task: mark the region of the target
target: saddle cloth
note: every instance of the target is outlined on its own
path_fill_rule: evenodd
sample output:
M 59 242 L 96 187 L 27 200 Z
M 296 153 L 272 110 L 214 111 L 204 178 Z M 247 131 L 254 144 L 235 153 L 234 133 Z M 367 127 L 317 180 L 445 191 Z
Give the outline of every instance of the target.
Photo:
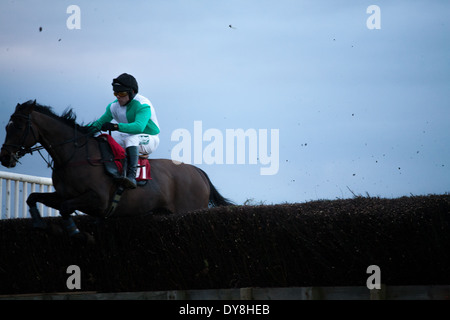
M 112 153 L 111 158 L 112 156 L 120 174 L 123 174 L 123 168 L 124 162 L 126 158 L 126 152 L 123 147 L 116 142 L 113 137 L 107 134 L 102 134 L 97 137 L 101 142 L 100 138 L 101 139 L 106 140 L 110 147 Z M 136 180 L 139 181 L 151 180 L 151 168 L 148 159 L 140 156 L 138 162 L 137 174 L 136 175 Z

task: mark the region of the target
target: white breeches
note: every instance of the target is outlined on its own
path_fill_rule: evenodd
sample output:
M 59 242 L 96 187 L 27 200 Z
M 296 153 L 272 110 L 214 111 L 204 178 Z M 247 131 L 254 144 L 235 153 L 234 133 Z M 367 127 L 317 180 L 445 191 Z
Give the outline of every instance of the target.
M 140 134 L 131 134 L 115 131 L 111 132 L 111 134 L 114 139 L 125 149 L 132 146 L 138 146 L 140 154 L 148 155 L 155 151 L 159 144 L 160 140 L 158 135 Z

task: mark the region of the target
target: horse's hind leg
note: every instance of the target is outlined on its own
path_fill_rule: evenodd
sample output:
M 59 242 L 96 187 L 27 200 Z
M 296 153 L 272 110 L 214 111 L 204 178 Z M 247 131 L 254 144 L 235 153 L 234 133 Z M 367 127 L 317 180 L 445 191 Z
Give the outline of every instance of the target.
M 35 193 L 30 194 L 27 199 L 27 203 L 29 207 L 29 211 L 32 219 L 32 224 L 34 228 L 43 229 L 47 229 L 48 227 L 47 223 L 43 220 L 37 207 L 37 202 L 44 204 L 44 205 L 55 209 L 60 211 L 60 207 L 62 200 L 56 192 L 50 193 Z

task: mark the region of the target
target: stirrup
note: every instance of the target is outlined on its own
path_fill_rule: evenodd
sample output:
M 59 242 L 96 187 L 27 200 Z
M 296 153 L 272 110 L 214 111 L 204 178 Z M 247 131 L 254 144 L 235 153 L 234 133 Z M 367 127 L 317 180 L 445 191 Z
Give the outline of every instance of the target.
M 116 183 L 120 186 L 121 186 L 126 189 L 132 189 L 136 188 L 137 185 L 132 182 L 131 180 L 126 177 L 122 176 L 117 176 L 113 178 Z
M 128 178 L 124 178 L 123 182 L 121 184 L 124 188 L 129 189 L 135 189 L 137 186 L 137 184 Z

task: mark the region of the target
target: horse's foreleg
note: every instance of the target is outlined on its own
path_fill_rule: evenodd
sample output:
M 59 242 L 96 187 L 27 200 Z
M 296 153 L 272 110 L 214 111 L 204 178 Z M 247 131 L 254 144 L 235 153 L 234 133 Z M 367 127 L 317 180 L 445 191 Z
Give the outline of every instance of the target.
M 100 204 L 99 198 L 95 192 L 90 191 L 76 197 L 66 200 L 62 201 L 60 207 L 60 213 L 63 219 L 63 224 L 66 230 L 71 237 L 77 235 L 81 234 L 74 221 L 71 217 L 71 214 L 76 210 L 85 211 L 97 206 L 99 208 Z M 83 234 L 84 236 L 88 236 L 87 234 Z
M 62 200 L 59 195 L 55 192 L 51 193 L 38 193 L 34 192 L 36 193 L 31 193 L 28 197 L 26 202 L 29 207 L 29 211 L 32 219 L 32 224 L 34 228 L 43 229 L 47 229 L 47 223 L 43 220 L 37 207 L 37 202 L 44 204 L 44 205 L 55 209 L 60 211 L 60 207 Z
M 72 218 L 69 215 L 67 218 L 63 217 L 63 224 L 66 230 L 71 237 L 80 233 L 80 232 Z

